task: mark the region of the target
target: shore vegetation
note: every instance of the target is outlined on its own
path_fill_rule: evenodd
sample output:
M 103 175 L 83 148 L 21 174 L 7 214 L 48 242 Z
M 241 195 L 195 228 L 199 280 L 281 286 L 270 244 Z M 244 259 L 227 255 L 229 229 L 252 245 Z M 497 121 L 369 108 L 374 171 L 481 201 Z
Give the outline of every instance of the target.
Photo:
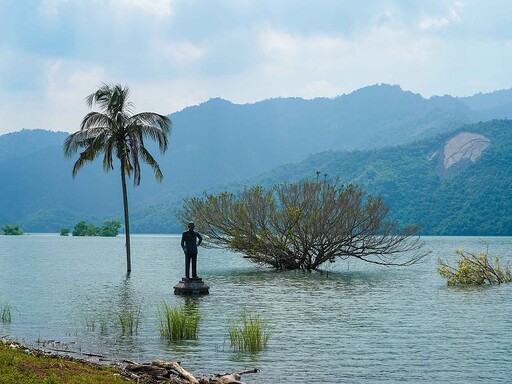
M 1 340 L 0 345 L 0 383 L 5 384 L 18 384 L 22 383 L 39 384 L 77 384 L 81 383 L 96 384 L 125 384 L 128 382 L 135 382 L 120 376 L 119 370 L 115 368 L 89 364 L 85 362 L 75 361 L 54 356 L 48 356 L 22 347 L 18 344 Z

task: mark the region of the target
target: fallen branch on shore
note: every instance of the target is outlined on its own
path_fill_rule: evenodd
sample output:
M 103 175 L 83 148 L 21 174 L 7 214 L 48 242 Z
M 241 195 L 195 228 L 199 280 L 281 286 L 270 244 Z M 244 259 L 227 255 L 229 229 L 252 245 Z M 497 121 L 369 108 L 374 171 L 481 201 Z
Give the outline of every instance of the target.
M 143 383 L 162 383 L 185 384 L 246 384 L 239 380 L 243 374 L 252 373 L 258 373 L 257 369 L 246 370 L 241 372 L 218 374 L 211 377 L 206 377 L 197 378 L 181 366 L 179 362 L 166 362 L 159 359 L 148 364 L 144 364 L 132 363 L 123 368 L 122 374 L 129 378 L 136 380 Z
M 239 381 L 241 377 L 243 374 L 252 373 L 257 373 L 259 369 L 250 369 L 252 370 L 247 370 L 239 372 L 235 372 L 230 374 L 218 375 L 216 375 L 208 381 L 208 384 L 246 384 L 243 382 Z

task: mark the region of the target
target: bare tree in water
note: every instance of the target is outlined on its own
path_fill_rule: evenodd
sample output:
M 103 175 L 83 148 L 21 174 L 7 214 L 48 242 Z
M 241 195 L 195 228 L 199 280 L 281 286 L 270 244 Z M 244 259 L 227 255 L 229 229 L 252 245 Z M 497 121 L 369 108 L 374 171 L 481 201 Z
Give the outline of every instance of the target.
M 309 271 L 317 269 L 324 263 L 352 257 L 371 263 L 403 266 L 413 264 L 428 253 L 421 251 L 423 244 L 416 235 L 419 229 L 415 226 L 400 227 L 397 222 L 388 219 L 389 210 L 380 197 L 368 196 L 362 189 L 352 185 L 342 186 L 338 181 L 332 182 L 316 179 L 278 185 L 268 190 L 261 187 L 246 188 L 241 194 L 223 193 L 216 195 L 205 194 L 204 198 L 193 198 L 186 201 L 181 220 L 193 220 L 205 236 L 205 246 L 221 247 L 242 253 L 252 262 L 267 265 L 279 270 L 293 270 L 300 269 Z

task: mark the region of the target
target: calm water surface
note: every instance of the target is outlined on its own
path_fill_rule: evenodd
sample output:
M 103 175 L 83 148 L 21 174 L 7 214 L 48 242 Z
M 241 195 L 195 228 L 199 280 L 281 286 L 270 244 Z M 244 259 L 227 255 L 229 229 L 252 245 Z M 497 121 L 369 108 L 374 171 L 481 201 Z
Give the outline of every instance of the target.
M 83 238 L 35 234 L 21 237 L 0 236 L 0 304 L 7 303 L 14 307 L 12 324 L 0 324 L 0 334 L 34 345 L 37 340 L 57 340 L 47 345 L 55 348 L 97 353 L 116 359 L 147 361 L 158 359 L 181 361 L 185 368 L 196 374 L 235 371 L 256 367 L 262 372 L 245 376 L 247 383 L 336 383 L 389 382 L 512 383 L 512 285 L 492 287 L 460 288 L 447 287 L 435 270 L 437 257 L 452 258 L 457 248 L 475 251 L 484 250 L 479 238 L 433 237 L 424 239 L 432 254 L 422 263 L 407 268 L 386 268 L 355 261 L 335 263 L 325 274 L 279 273 L 257 268 L 238 255 L 217 250 L 200 249 L 199 274 L 211 286 L 210 295 L 192 300 L 173 295 L 173 287 L 183 275 L 183 259 L 178 236 L 152 235 L 134 235 L 132 242 L 132 277 L 125 279 L 124 238 Z M 163 302 L 196 306 L 202 317 L 199 340 L 174 344 L 161 340 L 158 329 L 158 308 Z M 268 349 L 256 354 L 232 352 L 227 332 L 229 321 L 238 317 L 245 310 L 262 315 L 273 329 Z M 140 323 L 137 336 L 121 336 L 116 314 L 127 310 L 140 310 Z M 491 253 L 510 259 L 512 238 L 487 238 Z M 100 333 L 100 323 L 108 324 L 106 334 Z

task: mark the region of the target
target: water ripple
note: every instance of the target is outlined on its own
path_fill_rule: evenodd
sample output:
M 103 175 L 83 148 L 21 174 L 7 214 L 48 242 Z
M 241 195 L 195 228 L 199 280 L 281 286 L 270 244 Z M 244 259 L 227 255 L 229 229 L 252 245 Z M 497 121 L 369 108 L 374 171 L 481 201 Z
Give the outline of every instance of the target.
M 454 383 L 506 383 L 512 376 L 512 343 L 511 310 L 512 286 L 469 288 L 448 288 L 435 270 L 437 257 L 450 257 L 457 248 L 480 250 L 479 238 L 426 238 L 432 254 L 425 262 L 408 268 L 384 268 L 351 261 L 336 263 L 323 273 L 275 272 L 251 265 L 239 255 L 215 250 L 200 250 L 199 273 L 211 288 L 211 295 L 192 300 L 174 295 L 172 287 L 183 276 L 183 260 L 178 236 L 133 236 L 133 274 L 128 280 L 124 275 L 124 246 L 122 238 L 67 238 L 54 235 L 32 235 L 21 238 L 0 236 L 0 303 L 7 302 L 15 307 L 12 324 L 0 324 L 0 333 L 32 343 L 38 340 L 59 340 L 61 347 L 144 361 L 157 358 L 182 361 L 185 367 L 198 374 L 238 370 L 255 367 L 262 371 L 245 379 L 252 383 L 356 383 L 365 382 L 388 383 L 404 382 L 415 383 L 447 382 Z M 157 308 L 164 300 L 170 304 L 194 305 L 203 317 L 198 340 L 175 343 L 166 342 L 159 337 Z M 230 321 L 237 318 L 244 310 L 260 314 L 270 325 L 272 333 L 268 349 L 258 353 L 236 353 L 230 349 L 227 328 Z M 125 310 L 140 311 L 139 326 L 135 335 L 121 335 L 116 315 Z M 510 258 L 511 238 L 488 239 L 492 252 Z M 102 322 L 106 329 L 100 332 Z

